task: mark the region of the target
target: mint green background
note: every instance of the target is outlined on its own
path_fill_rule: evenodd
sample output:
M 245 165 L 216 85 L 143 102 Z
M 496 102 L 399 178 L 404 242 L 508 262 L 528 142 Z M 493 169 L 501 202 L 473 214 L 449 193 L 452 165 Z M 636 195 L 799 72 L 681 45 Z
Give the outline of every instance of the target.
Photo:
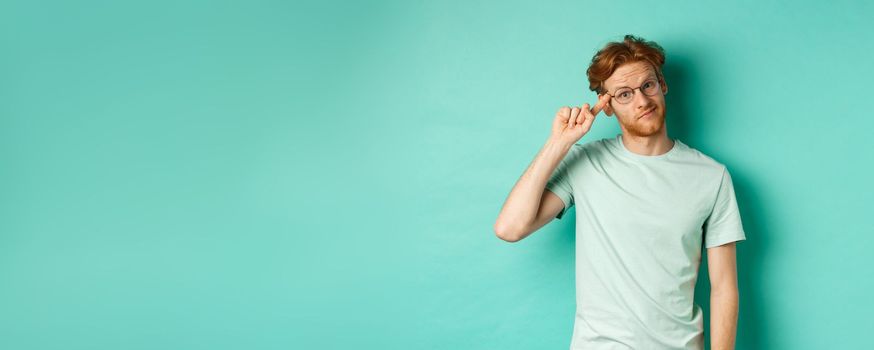
M 550 224 L 523 241 L 511 245 L 496 238 L 491 228 L 506 195 L 545 141 L 556 109 L 595 101 L 585 82 L 586 65 L 597 48 L 630 32 L 658 42 L 667 49 L 668 133 L 726 164 L 732 173 L 748 239 L 738 246 L 741 292 L 738 349 L 873 349 L 872 190 L 872 102 L 874 10 L 870 2 L 616 2 L 409 2 L 151 1 L 18 1 L 0 3 L 0 330 L 0 349 L 562 349 L 569 346 L 574 312 L 573 215 Z M 600 117 L 583 142 L 619 133 L 615 120 Z M 706 272 L 703 268 L 696 296 L 709 313 Z

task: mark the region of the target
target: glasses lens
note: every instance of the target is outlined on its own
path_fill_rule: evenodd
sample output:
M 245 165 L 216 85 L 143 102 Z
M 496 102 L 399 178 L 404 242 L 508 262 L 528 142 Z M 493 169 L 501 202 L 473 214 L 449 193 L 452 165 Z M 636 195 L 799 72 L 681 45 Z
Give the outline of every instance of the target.
M 627 103 L 631 101 L 633 96 L 633 90 L 629 88 L 623 88 L 616 91 L 615 97 L 617 101 L 618 102 L 623 104 Z
M 648 80 L 642 85 L 641 90 L 643 93 L 649 96 L 655 95 L 659 90 L 659 84 L 654 80 Z

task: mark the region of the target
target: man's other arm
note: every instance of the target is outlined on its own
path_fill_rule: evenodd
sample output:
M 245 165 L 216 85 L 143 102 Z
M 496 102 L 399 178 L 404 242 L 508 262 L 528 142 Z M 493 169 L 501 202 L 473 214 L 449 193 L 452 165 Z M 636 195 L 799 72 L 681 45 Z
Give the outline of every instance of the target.
M 710 323 L 711 327 L 711 350 L 734 350 L 737 326 L 739 303 L 739 297 L 737 279 L 736 252 L 736 246 L 735 242 L 725 244 L 707 249 L 708 269 L 711 285 L 710 307 L 711 311 Z

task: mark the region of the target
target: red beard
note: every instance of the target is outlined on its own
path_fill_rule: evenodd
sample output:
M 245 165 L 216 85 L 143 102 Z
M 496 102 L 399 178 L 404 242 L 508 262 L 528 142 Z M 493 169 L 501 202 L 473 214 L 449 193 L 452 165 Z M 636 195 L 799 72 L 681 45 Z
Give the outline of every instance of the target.
M 665 111 L 657 107 L 648 118 L 635 119 L 630 124 L 623 124 L 624 127 L 629 134 L 633 136 L 646 137 L 657 135 L 664 128 L 665 120 Z

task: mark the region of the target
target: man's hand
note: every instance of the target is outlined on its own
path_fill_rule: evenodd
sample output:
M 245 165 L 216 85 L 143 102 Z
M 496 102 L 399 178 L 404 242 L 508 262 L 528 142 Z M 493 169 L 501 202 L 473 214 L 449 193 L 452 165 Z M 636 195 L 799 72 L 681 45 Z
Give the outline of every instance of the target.
M 595 117 L 604 107 L 609 101 L 610 95 L 604 94 L 599 97 L 599 101 L 590 111 L 588 102 L 581 107 L 576 107 L 570 108 L 566 106 L 559 109 L 553 123 L 551 138 L 565 145 L 572 145 L 578 142 L 590 129 Z

